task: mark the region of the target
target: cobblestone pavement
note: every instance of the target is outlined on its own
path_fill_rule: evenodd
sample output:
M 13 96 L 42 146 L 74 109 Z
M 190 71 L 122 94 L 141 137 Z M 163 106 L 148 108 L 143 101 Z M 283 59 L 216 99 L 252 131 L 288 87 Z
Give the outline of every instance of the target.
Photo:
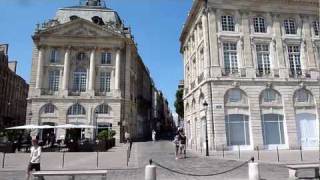
M 160 141 L 156 142 L 148 142 L 134 143 L 130 160 L 129 167 L 125 165 L 121 168 L 112 168 L 108 173 L 107 180 L 144 180 L 144 168 L 146 164 L 148 164 L 149 159 L 152 159 L 162 165 L 175 170 L 191 173 L 200 174 L 214 173 L 224 171 L 243 163 L 242 161 L 215 159 L 212 157 L 206 157 L 189 152 L 186 159 L 174 160 L 174 148 L 172 143 L 167 141 Z M 164 169 L 157 167 L 157 180 L 225 180 L 243 180 L 248 179 L 247 175 L 248 171 L 247 165 L 244 166 L 229 173 L 210 177 L 195 177 L 176 174 Z M 287 169 L 278 165 L 273 164 L 260 164 L 261 174 L 263 179 L 278 180 L 287 180 L 288 174 Z M 8 169 L 0 171 L 0 180 L 25 180 L 25 171 L 19 170 Z M 108 159 L 103 158 L 99 158 L 99 161 L 103 161 L 107 164 L 116 163 L 118 157 L 123 160 L 123 157 L 119 156 L 126 156 L 125 152 L 121 152 L 124 154 L 113 157 L 112 161 L 108 161 Z M 78 162 L 92 161 L 94 155 L 90 154 L 87 158 L 86 156 L 72 157 Z M 80 163 L 78 166 L 74 162 L 72 166 L 71 163 L 66 169 L 84 169 L 85 165 Z M 98 177 L 77 177 L 76 180 L 86 180 L 84 179 L 96 180 L 101 179 Z M 46 178 L 46 180 L 65 180 L 68 178 L 62 177 L 57 177 L 53 178 Z M 50 162 L 50 159 L 46 160 Z M 311 175 L 309 173 L 305 175 Z M 81 161 L 76 160 L 81 159 Z

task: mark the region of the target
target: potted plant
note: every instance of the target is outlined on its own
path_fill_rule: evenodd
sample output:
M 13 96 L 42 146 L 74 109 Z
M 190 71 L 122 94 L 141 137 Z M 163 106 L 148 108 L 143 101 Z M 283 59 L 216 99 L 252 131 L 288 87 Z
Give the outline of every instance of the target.
M 107 150 L 113 146 L 114 146 L 112 142 L 112 138 L 115 136 L 116 132 L 113 130 L 106 129 L 108 130 L 106 130 L 101 131 L 97 136 L 98 141 L 99 139 L 98 149 L 101 150 Z

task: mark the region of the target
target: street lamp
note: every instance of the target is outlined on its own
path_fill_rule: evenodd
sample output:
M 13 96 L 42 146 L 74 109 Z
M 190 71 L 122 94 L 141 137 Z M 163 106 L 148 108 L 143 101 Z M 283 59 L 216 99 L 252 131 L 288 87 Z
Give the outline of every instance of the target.
M 205 100 L 203 103 L 203 105 L 205 108 L 205 134 L 206 148 L 206 156 L 209 156 L 208 140 L 208 136 L 207 125 L 207 110 L 208 104 Z

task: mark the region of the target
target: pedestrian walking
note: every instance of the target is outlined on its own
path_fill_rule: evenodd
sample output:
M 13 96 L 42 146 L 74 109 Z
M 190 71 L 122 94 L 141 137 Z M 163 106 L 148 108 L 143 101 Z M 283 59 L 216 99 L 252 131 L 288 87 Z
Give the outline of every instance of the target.
M 173 144 L 174 142 L 175 154 L 175 158 L 176 160 L 179 159 L 179 145 L 180 147 L 179 135 L 178 134 L 174 137 Z
M 32 146 L 30 150 L 31 154 L 30 152 L 30 159 L 27 171 L 27 180 L 29 180 L 31 173 L 31 171 L 35 170 L 36 171 L 40 171 L 40 162 L 41 152 L 41 148 L 38 144 L 38 140 L 34 139 L 32 141 Z
M 156 131 L 154 130 L 152 130 L 152 139 L 154 143 L 156 140 Z
M 181 154 L 183 158 L 186 158 L 186 137 L 182 129 L 179 133 L 180 147 L 180 156 Z

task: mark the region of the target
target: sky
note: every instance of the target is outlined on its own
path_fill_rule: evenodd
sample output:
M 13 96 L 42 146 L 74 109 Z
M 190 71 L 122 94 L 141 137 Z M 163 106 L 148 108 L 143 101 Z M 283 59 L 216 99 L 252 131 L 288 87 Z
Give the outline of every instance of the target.
M 171 110 L 175 111 L 174 106 L 175 94 L 179 82 L 183 77 L 183 71 L 182 58 L 179 50 L 180 46 L 179 38 L 188 13 L 192 5 L 192 0 L 106 0 L 107 7 L 116 10 L 126 26 L 130 26 L 136 42 L 138 46 L 139 53 L 150 72 L 157 88 L 162 91 L 165 96 L 168 100 Z M 37 23 L 41 23 L 49 19 L 53 19 L 58 8 L 71 6 L 79 4 L 79 0 L 0 0 L 0 44 L 9 44 L 9 59 L 18 61 L 17 74 L 21 75 L 28 83 L 30 79 L 32 50 L 33 44 L 31 37 L 34 32 Z

